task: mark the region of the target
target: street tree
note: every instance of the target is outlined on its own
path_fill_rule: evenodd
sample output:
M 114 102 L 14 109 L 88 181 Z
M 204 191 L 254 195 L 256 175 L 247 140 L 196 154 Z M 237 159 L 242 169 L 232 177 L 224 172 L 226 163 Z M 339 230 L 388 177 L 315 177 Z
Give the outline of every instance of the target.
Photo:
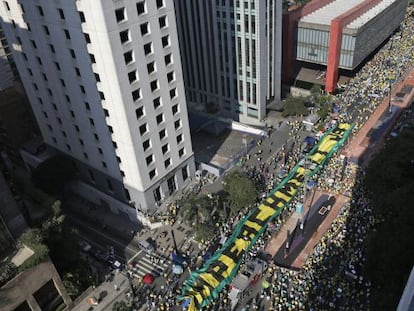
M 294 116 L 300 115 L 304 116 L 309 114 L 309 112 L 306 106 L 305 105 L 305 98 L 303 97 L 294 97 L 290 95 L 285 100 L 283 109 L 282 114 L 283 117 Z
M 227 199 L 229 203 L 230 207 L 230 216 L 235 215 L 241 208 L 246 207 L 252 204 L 256 201 L 258 193 L 254 185 L 254 183 L 240 172 L 238 171 L 234 171 L 224 177 L 224 190 L 228 193 Z
M 133 310 L 132 306 L 128 306 L 125 302 L 126 301 L 117 301 L 113 304 L 112 311 L 131 311 Z
M 190 197 L 180 202 L 180 208 L 179 213 L 185 222 L 194 226 L 199 224 L 211 222 L 211 214 L 213 207 L 213 203 L 211 199 L 205 195 L 200 196 L 192 195 Z

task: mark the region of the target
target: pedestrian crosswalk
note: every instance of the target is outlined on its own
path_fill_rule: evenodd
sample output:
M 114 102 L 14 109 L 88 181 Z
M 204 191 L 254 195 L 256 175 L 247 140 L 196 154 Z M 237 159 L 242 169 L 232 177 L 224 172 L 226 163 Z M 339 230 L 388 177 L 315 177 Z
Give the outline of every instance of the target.
M 158 254 L 152 254 L 144 253 L 144 256 L 136 260 L 133 267 L 130 267 L 130 271 L 135 278 L 141 278 L 145 275 L 149 273 L 155 276 L 161 275 L 167 271 L 171 266 L 171 260 L 162 256 Z

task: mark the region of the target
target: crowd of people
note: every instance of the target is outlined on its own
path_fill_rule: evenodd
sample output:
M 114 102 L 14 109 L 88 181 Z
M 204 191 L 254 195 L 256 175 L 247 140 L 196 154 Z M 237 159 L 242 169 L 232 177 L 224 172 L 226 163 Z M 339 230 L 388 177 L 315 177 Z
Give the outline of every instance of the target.
M 335 154 L 325 165 L 324 169 L 314 177 L 318 189 L 335 195 L 340 194 L 349 197 L 349 202 L 343 206 L 340 213 L 309 256 L 301 270 L 295 271 L 271 264 L 264 279 L 270 285 L 251 297 L 247 304 L 252 309 L 269 310 L 368 310 L 370 295 L 370 281 L 363 278 L 361 270 L 365 260 L 364 253 L 364 244 L 367 234 L 376 221 L 373 216 L 361 183 L 364 173 L 363 169 L 340 154 Z M 354 133 L 362 127 L 370 115 L 390 92 L 390 87 L 399 81 L 414 64 L 414 22 L 412 18 L 406 18 L 397 32 L 391 38 L 345 87 L 344 91 L 335 97 L 335 106 L 339 109 L 337 120 L 354 124 Z M 247 157 L 241 161 L 241 167 L 254 182 L 261 192 L 268 193 L 276 186 L 283 176 L 277 173 L 287 172 L 295 166 L 302 156 L 300 141 L 301 121 L 287 121 L 290 130 L 289 139 L 276 153 L 270 148 L 269 152 L 258 145 L 252 158 Z M 178 278 L 165 283 L 166 287 L 155 293 L 149 293 L 149 298 L 146 302 L 148 310 L 173 310 L 175 303 L 174 299 L 180 292 Z M 267 242 L 282 226 L 301 199 L 299 194 L 268 227 L 269 229 L 259 239 L 245 259 L 253 257 L 262 252 Z M 224 236 L 231 235 L 233 227 L 248 212 L 247 207 L 220 225 L 220 234 Z M 206 310 L 229 310 L 228 287 L 221 292 L 219 297 L 208 306 Z M 176 221 L 178 207 L 172 203 L 167 217 L 168 221 Z M 204 247 L 195 258 L 202 258 L 213 242 L 207 240 Z M 274 153 L 269 164 L 263 161 L 263 154 Z M 195 269 L 199 263 L 196 259 L 189 262 L 189 269 Z M 329 117 L 324 128 L 333 126 Z M 413 8 L 408 8 L 407 16 L 413 15 Z

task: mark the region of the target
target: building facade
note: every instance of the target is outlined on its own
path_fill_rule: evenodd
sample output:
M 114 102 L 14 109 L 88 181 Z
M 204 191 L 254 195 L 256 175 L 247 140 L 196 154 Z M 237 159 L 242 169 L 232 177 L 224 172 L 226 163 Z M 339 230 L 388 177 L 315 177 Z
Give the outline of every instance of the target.
M 0 22 L 0 80 L 0 91 L 2 91 L 13 86 L 13 82 L 15 78 L 15 74 L 16 72 L 12 70 L 15 69 L 15 66 L 9 46 L 6 38 Z
M 53 149 L 71 156 L 81 179 L 86 186 L 83 191 L 88 198 L 115 211 L 125 213 L 133 220 L 140 211 L 152 213 L 188 180 L 195 170 L 188 120 L 173 4 L 172 0 L 119 1 L 97 0 L 6 0 L 0 7 L 4 31 L 11 45 L 14 58 L 45 143 Z
M 176 12 L 180 46 L 188 104 L 193 109 L 212 113 L 246 123 L 256 123 L 266 117 L 266 107 L 269 102 L 280 99 L 281 91 L 281 46 L 282 2 L 274 0 L 251 0 L 247 1 L 225 0 L 174 0 Z

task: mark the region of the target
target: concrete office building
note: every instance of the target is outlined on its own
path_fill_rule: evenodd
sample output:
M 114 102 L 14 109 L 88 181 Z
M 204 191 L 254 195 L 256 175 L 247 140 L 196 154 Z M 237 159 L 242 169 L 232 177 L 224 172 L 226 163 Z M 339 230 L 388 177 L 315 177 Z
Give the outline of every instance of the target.
M 195 170 L 188 121 L 174 11 L 172 0 L 121 1 L 97 0 L 9 0 L 1 2 L 0 9 L 5 34 L 13 48 L 13 55 L 45 143 L 52 149 L 71 156 L 81 178 L 81 185 L 77 184 L 73 187 L 90 200 L 114 211 L 127 214 L 130 219 L 136 219 L 140 211 L 152 213 L 188 180 Z
M 266 116 L 266 107 L 269 102 L 280 99 L 281 89 L 281 47 L 282 1 L 270 0 L 251 0 L 247 1 L 231 0 L 174 0 L 176 13 L 180 47 L 182 58 L 187 101 L 191 109 L 214 112 L 216 116 L 227 117 L 246 123 L 256 124 Z

